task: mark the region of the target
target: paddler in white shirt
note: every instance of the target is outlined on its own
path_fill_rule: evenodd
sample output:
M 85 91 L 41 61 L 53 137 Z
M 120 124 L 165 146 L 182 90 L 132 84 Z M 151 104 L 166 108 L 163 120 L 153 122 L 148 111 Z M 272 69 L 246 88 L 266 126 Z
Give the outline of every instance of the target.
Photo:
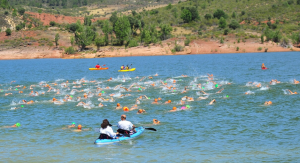
M 119 121 L 117 126 L 119 129 L 117 131 L 125 136 L 131 137 L 130 136 L 130 131 L 133 130 L 131 131 L 136 132 L 135 127 L 135 125 L 134 125 L 129 121 L 126 120 L 126 115 L 124 114 L 122 115 L 121 116 L 121 121 Z
M 112 128 L 109 126 L 112 126 L 107 119 L 104 119 L 102 124 L 101 125 L 100 131 L 100 135 L 98 139 L 117 139 L 119 138 L 115 136 L 119 133 L 118 132 L 116 133 L 114 133 Z

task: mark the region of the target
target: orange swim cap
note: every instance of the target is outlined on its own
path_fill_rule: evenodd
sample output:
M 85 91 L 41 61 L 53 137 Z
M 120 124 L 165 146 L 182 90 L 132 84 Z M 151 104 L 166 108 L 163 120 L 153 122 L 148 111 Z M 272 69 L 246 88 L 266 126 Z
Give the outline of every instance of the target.
M 129 108 L 125 106 L 123 109 L 125 111 L 129 111 Z
M 169 103 L 171 103 L 171 100 L 168 100 Z
M 53 98 L 53 101 L 56 101 L 56 98 Z
M 79 129 L 83 128 L 82 127 L 79 123 L 78 128 Z
M 118 104 L 117 102 L 117 106 L 120 106 L 119 102 Z
M 144 110 L 140 109 L 139 108 L 138 113 L 142 113 L 143 111 Z
M 174 110 L 178 109 L 174 106 L 173 109 Z
M 158 100 L 163 100 L 160 98 L 158 98 Z
M 155 102 L 159 101 L 157 100 L 159 99 L 154 99 Z

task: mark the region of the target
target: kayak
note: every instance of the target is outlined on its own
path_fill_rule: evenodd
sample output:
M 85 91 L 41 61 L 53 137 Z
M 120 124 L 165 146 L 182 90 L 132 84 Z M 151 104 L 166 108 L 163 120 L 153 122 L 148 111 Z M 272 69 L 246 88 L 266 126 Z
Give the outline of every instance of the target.
M 131 139 L 135 138 L 139 136 L 144 132 L 145 128 L 143 127 L 139 127 L 134 129 L 137 130 L 135 131 L 137 132 L 131 135 L 130 136 L 130 137 L 121 136 L 117 139 L 98 139 L 93 143 L 96 144 L 105 144 L 118 142 Z
M 118 72 L 122 72 L 135 71 L 136 68 L 130 68 L 132 69 L 124 70 L 118 70 Z
M 264 70 L 269 69 L 265 67 L 260 69 Z
M 109 68 L 107 67 L 103 68 L 89 68 L 89 70 L 107 70 Z

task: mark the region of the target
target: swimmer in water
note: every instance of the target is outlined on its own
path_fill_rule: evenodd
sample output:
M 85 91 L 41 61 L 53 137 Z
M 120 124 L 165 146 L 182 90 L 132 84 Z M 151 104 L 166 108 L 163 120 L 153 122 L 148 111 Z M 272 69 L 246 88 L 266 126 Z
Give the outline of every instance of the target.
M 176 112 L 177 110 L 177 108 L 175 106 L 172 108 L 173 109 L 168 112 Z
M 122 106 L 120 106 L 120 103 L 117 103 L 117 105 L 116 109 L 122 109 Z
M 217 92 L 215 93 L 220 93 L 225 89 L 223 88 L 221 89 Z
M 143 109 L 139 109 L 137 113 L 138 114 L 146 113 L 147 112 Z
M 72 125 L 68 125 L 68 128 L 71 128 L 76 127 L 75 122 L 72 122 Z
M 272 101 L 267 101 L 263 104 L 266 105 L 271 105 L 272 103 Z
M 158 104 L 158 99 L 153 99 L 155 100 L 151 103 L 154 104 Z
M 100 107 L 102 107 L 105 106 L 101 103 L 100 102 L 98 106 Z
M 214 98 L 209 104 L 210 105 L 214 104 L 216 101 Z
M 299 84 L 299 80 L 298 82 L 295 78 L 293 82 L 295 84 Z
M 171 100 L 169 100 L 164 103 L 166 104 L 170 104 L 171 102 Z
M 112 77 L 111 77 L 106 81 L 111 81 L 112 79 Z
M 12 93 L 5 93 L 5 96 L 12 95 Z
M 209 96 L 203 97 L 200 96 L 198 99 L 201 100 L 207 99 L 208 97 Z
M 192 97 L 187 97 L 187 101 L 190 101 L 188 102 L 194 101 L 194 98 Z
M 153 124 L 158 125 L 156 124 L 160 124 L 160 121 L 156 120 L 158 119 L 153 119 Z
M 136 104 L 140 104 L 140 102 L 137 98 L 136 103 Z
M 79 132 L 88 130 L 90 129 L 82 129 L 82 125 L 79 124 L 77 127 L 77 129 L 71 131 L 75 132 Z
M 20 127 L 22 125 L 19 123 L 17 123 L 11 126 L 5 126 L 2 128 L 11 128 Z
M 138 106 L 136 104 L 134 105 L 130 108 L 130 112 L 132 110 L 138 109 Z
M 203 91 L 201 91 L 204 95 L 208 95 L 209 94 Z
M 292 94 L 299 94 L 296 92 L 292 92 L 292 91 L 288 89 L 289 93 Z

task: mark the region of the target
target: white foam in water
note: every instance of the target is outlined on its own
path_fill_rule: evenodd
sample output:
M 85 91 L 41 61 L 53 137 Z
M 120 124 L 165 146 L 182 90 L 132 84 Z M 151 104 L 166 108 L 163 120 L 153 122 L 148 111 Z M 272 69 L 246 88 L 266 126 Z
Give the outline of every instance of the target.
M 249 90 L 244 93 L 246 94 L 255 94 L 255 93 Z
M 260 90 L 269 90 L 269 87 L 261 87 Z
M 66 79 L 56 79 L 55 82 L 64 81 Z
M 282 90 L 284 93 L 285 94 L 290 94 L 290 92 L 286 89 L 282 89 Z

